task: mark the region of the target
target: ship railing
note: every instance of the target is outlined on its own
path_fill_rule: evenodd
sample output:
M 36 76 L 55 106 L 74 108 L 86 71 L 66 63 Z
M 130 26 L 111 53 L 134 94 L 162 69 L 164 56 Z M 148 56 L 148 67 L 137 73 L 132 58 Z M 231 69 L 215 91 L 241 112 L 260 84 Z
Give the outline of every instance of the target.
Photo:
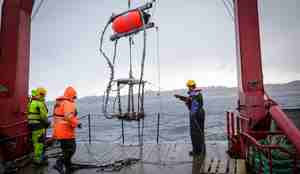
M 275 152 L 284 156 L 286 161 L 293 166 L 289 169 L 292 171 L 287 171 L 287 168 L 281 169 L 283 172 L 290 173 L 300 173 L 299 168 L 300 166 L 299 161 L 300 157 L 298 157 L 296 151 L 293 151 L 289 148 L 283 147 L 277 144 L 262 144 L 261 142 L 264 138 L 268 137 L 272 140 L 272 137 L 279 136 L 286 139 L 286 135 L 281 131 L 252 131 L 246 126 L 251 125 L 251 119 L 237 112 L 232 111 L 228 111 L 226 114 L 227 128 L 228 148 L 229 148 L 228 152 L 234 157 L 246 159 L 247 163 L 254 171 L 254 173 L 278 173 L 274 167 L 273 163 L 274 164 L 278 165 L 282 160 L 273 159 L 273 155 Z M 282 163 L 282 167 L 286 167 Z M 259 155 L 253 155 L 254 153 Z M 257 164 L 258 162 L 258 166 L 254 166 Z
M 124 144 L 125 134 L 128 133 L 136 133 L 135 128 L 138 129 L 142 129 L 142 127 L 140 124 L 136 125 L 130 125 L 131 130 L 129 130 L 133 132 L 126 132 L 125 133 L 123 125 L 122 128 L 120 125 L 120 130 L 121 130 L 119 135 L 115 135 L 115 137 L 111 137 L 108 139 L 99 139 L 96 135 L 97 131 L 96 128 L 100 126 L 96 124 L 99 120 L 106 121 L 110 120 L 104 117 L 104 114 L 94 113 L 89 113 L 85 114 L 78 115 L 78 117 L 82 125 L 83 123 L 82 128 L 77 130 L 77 134 L 79 135 L 76 141 L 79 142 L 88 142 L 90 145 L 93 141 L 94 142 L 116 143 L 121 141 L 122 144 Z M 160 121 L 161 123 L 160 117 L 160 113 L 152 113 L 151 116 L 157 117 L 158 118 L 153 118 L 153 122 L 146 124 L 148 125 L 143 125 L 143 128 L 146 129 L 151 128 L 156 129 L 155 135 L 151 136 L 154 140 L 155 138 L 156 140 L 157 145 L 161 139 L 168 141 L 172 141 L 166 137 L 163 137 L 160 133 Z M 49 115 L 48 117 L 50 122 L 52 121 L 53 117 L 53 115 Z M 50 135 L 52 130 L 51 126 L 48 130 L 49 137 Z M 150 136 L 144 133 L 143 133 L 143 134 L 139 136 Z M 134 123 L 133 120 L 132 123 Z
M 244 154 L 245 154 L 245 158 L 248 163 L 251 167 L 252 171 L 253 169 L 255 173 L 283 173 L 281 172 L 288 173 L 292 173 L 297 174 L 300 172 L 299 167 L 299 161 L 300 157 L 298 157 L 296 151 L 292 151 L 292 150 L 281 146 L 277 144 L 263 144 L 253 137 L 265 135 L 266 136 L 285 135 L 281 132 L 256 131 L 254 132 L 241 132 L 242 139 L 243 139 L 242 143 L 246 148 Z M 280 155 L 285 157 L 281 159 L 273 159 L 273 152 L 277 154 L 282 154 Z M 275 169 L 275 165 L 279 165 L 279 169 Z M 254 155 L 255 152 L 258 155 Z M 290 163 L 293 166 L 289 166 Z M 258 162 L 258 167 L 257 165 Z

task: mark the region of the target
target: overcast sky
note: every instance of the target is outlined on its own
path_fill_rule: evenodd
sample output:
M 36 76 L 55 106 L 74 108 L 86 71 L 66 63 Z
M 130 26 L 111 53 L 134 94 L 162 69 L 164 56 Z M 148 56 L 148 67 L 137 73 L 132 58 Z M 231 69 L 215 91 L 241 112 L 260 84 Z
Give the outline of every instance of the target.
M 113 12 L 117 13 L 127 9 L 127 0 L 45 0 L 38 13 L 32 22 L 30 76 L 30 88 L 45 86 L 49 92 L 48 98 L 51 99 L 62 94 L 64 88 L 68 85 L 74 86 L 78 91 L 80 97 L 90 95 L 100 95 L 104 90 L 109 77 L 109 70 L 104 58 L 98 53 L 100 33 L 108 19 Z M 155 14 L 153 20 L 159 27 L 159 53 L 161 72 L 161 89 L 173 89 L 184 88 L 186 79 L 195 79 L 200 86 L 222 85 L 227 86 L 236 86 L 236 63 L 234 30 L 233 21 L 224 7 L 222 0 L 159 0 L 156 9 L 151 12 Z M 300 0 L 260 0 L 259 4 L 264 78 L 265 83 L 281 83 L 300 79 L 299 57 L 300 27 Z M 154 29 L 147 32 L 147 53 L 145 69 L 145 79 L 154 84 L 158 84 L 157 34 Z M 128 39 L 122 39 L 119 44 L 119 50 L 116 65 L 116 78 L 123 78 L 128 77 Z M 142 52 L 141 33 L 134 37 L 134 75 L 138 77 Z M 105 50 L 112 55 L 112 43 L 107 39 L 105 39 Z M 137 6 L 146 2 L 142 0 L 132 0 L 133 6 Z M 156 90 L 156 86 L 149 86 L 148 89 Z M 111 34 L 109 30 L 106 38 Z M 41 1 L 36 0 L 36 5 Z

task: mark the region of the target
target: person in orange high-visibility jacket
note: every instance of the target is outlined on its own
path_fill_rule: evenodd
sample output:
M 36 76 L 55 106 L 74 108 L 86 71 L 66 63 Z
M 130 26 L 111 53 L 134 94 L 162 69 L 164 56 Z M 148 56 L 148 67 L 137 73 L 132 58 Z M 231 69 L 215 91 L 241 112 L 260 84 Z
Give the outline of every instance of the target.
M 63 154 L 63 156 L 56 161 L 54 168 L 61 173 L 67 174 L 72 173 L 72 166 L 71 159 L 74 154 L 76 150 L 76 144 L 75 137 L 76 139 L 75 130 L 76 127 L 82 127 L 77 116 L 77 111 L 75 101 L 77 98 L 77 93 L 73 87 L 67 87 L 65 90 L 64 95 L 56 99 L 56 102 L 54 107 L 53 134 L 54 139 L 59 141 L 60 143 Z M 64 170 L 63 164 L 65 166 Z

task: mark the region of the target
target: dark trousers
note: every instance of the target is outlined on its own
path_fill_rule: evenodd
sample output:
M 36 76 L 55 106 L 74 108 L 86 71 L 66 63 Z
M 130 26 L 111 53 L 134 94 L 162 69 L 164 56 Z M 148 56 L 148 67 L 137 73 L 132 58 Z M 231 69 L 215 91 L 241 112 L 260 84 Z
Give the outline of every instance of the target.
M 63 156 L 58 159 L 57 163 L 60 165 L 64 164 L 66 169 L 66 173 L 70 173 L 71 171 L 72 164 L 71 159 L 74 154 L 76 150 L 76 143 L 75 139 L 68 139 L 64 140 L 61 140 L 59 141 L 60 143 L 63 155 Z
M 205 152 L 205 136 L 204 132 L 205 118 L 205 113 L 203 109 L 202 109 L 197 112 L 193 113 L 190 113 L 190 132 L 191 140 L 193 148 L 193 152 L 197 153 L 201 153 Z

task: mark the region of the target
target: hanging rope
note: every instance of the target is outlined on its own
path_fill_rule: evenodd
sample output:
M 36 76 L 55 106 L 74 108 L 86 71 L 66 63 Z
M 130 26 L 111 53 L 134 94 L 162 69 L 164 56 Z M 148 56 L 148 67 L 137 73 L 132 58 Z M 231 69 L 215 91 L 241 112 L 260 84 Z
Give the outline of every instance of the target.
M 144 69 L 144 65 L 146 56 L 146 39 L 147 35 L 146 33 L 145 22 L 143 16 L 143 14 L 141 10 L 139 10 L 140 15 L 142 16 L 143 32 L 144 36 L 143 34 L 143 52 L 141 64 L 141 69 L 139 82 L 138 91 L 138 112 L 141 112 L 141 106 L 143 106 L 143 98 L 141 98 L 141 86 L 143 82 Z
M 110 119 L 113 117 L 109 116 L 108 117 L 107 109 L 110 93 L 111 90 L 114 77 L 114 65 L 117 53 L 117 48 L 118 40 L 115 41 L 114 44 L 113 62 L 111 62 L 110 58 L 107 56 L 103 49 L 103 42 L 105 33 L 108 27 L 111 22 L 111 20 L 109 20 L 105 26 L 102 32 L 100 40 L 100 52 L 104 57 L 107 62 L 108 65 L 110 69 L 110 76 L 106 91 L 104 94 L 103 101 L 103 106 L 102 110 L 105 117 Z
M 162 107 L 161 92 L 161 71 L 160 58 L 159 45 L 160 47 L 159 40 L 159 28 L 157 27 L 155 27 L 156 31 L 157 38 L 156 39 L 156 44 L 157 48 L 156 49 L 157 53 L 156 57 L 157 55 L 157 64 L 158 80 L 158 88 L 159 104 L 159 113 L 163 112 L 162 111 Z
M 134 112 L 134 102 L 133 97 L 134 99 L 133 88 L 133 84 L 127 84 L 129 85 L 128 92 L 128 105 L 127 112 L 130 113 L 130 111 Z M 129 75 L 129 79 L 133 79 L 132 64 L 132 38 L 130 35 L 129 40 L 129 54 L 130 62 Z
M 234 7 L 234 2 L 233 1 L 235 0 L 231 1 L 233 0 L 227 0 L 227 1 L 231 8 L 232 10 Z
M 144 70 L 144 66 L 146 55 L 146 33 L 145 22 L 143 16 L 143 14 L 141 10 L 139 10 L 140 15 L 142 16 L 143 32 L 144 36 L 143 34 L 143 52 L 141 64 L 141 69 L 139 82 L 138 89 L 138 113 L 143 112 L 144 112 L 143 104 L 144 100 L 144 84 L 143 80 Z M 143 137 L 144 123 L 144 119 L 142 119 L 142 133 L 139 132 L 139 144 L 142 145 L 143 143 Z M 143 87 L 142 96 L 141 94 L 141 85 L 143 85 Z M 137 123 L 140 124 L 140 123 L 141 122 Z
M 233 12 L 234 14 L 233 9 L 233 3 L 232 5 L 229 1 L 223 0 L 222 1 L 224 6 L 229 16 L 233 21 L 234 19 L 234 17 Z M 230 4 L 225 3 L 227 2 Z
M 36 9 L 31 18 L 32 22 L 33 21 L 39 12 L 39 11 L 41 7 L 44 2 L 44 0 L 41 0 Z

